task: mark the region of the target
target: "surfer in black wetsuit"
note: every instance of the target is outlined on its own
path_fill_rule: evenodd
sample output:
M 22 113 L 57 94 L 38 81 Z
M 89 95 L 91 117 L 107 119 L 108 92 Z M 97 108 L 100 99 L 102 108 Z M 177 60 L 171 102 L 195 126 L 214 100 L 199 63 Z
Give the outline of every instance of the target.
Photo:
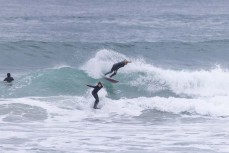
M 110 76 L 111 79 L 114 75 L 116 75 L 119 68 L 123 67 L 129 63 L 130 63 L 132 62 L 128 61 L 125 59 L 124 61 L 114 64 L 109 72 L 106 73 L 105 76 L 110 73 L 115 72 L 111 75 Z
M 12 78 L 10 73 L 7 73 L 7 76 L 4 80 L 4 81 L 9 83 L 13 81 L 14 80 L 13 77 Z
M 101 82 L 97 82 L 99 83 L 95 86 L 89 85 L 86 86 L 94 88 L 94 90 L 92 92 L 93 97 L 95 98 L 94 107 L 92 108 L 97 109 L 99 108 L 97 106 L 99 102 L 98 94 L 97 94 L 100 89 L 104 87 L 103 86 Z

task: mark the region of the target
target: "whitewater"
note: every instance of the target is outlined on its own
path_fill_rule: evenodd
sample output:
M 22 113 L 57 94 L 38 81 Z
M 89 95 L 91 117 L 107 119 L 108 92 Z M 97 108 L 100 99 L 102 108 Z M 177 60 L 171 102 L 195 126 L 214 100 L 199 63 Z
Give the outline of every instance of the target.
M 1 0 L 2 8 L 0 12 L 0 78 L 4 79 L 7 72 L 11 73 L 15 80 L 10 84 L 0 81 L 0 152 L 7 153 L 111 153 L 223 153 L 229 153 L 229 62 L 229 27 L 229 4 L 227 0 L 217 1 L 209 0 L 201 2 L 197 0 L 189 1 L 168 0 L 162 1 L 139 1 L 135 0 L 101 1 L 80 0 L 58 1 L 54 0 L 42 1 L 15 0 L 11 1 Z M 112 65 L 125 59 L 133 62 L 118 70 L 118 74 L 114 78 L 120 82 L 115 84 L 103 79 L 103 75 L 111 69 Z M 104 86 L 98 93 L 100 101 L 98 110 L 93 109 L 94 99 L 91 93 L 92 89 L 87 87 L 86 84 L 95 85 L 100 80 Z

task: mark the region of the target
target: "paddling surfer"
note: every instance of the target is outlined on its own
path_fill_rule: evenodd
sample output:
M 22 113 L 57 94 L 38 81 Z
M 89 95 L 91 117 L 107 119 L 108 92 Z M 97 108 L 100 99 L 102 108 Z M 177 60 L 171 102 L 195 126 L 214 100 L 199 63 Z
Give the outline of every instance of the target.
M 13 81 L 14 80 L 13 76 L 12 78 L 10 73 L 7 73 L 7 77 L 4 79 L 4 83 L 5 82 L 9 83 Z

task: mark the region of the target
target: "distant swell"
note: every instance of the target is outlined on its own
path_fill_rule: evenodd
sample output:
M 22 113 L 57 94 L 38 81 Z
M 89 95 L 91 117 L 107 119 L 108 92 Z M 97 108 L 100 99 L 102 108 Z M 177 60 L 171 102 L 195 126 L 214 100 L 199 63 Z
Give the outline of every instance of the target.
M 53 42 L 31 41 L 2 42 L 0 44 L 1 57 L 0 58 L 0 65 L 4 65 L 0 70 L 5 72 L 9 71 L 24 71 L 34 69 L 40 69 L 54 67 L 57 65 L 82 66 L 85 62 L 89 60 L 99 51 L 103 49 L 110 50 L 114 50 L 116 54 L 104 55 L 107 59 L 109 56 L 110 63 L 119 60 L 124 57 L 127 58 L 131 57 L 138 58 L 140 57 L 160 67 L 176 69 L 197 69 L 208 68 L 208 69 L 217 64 L 227 68 L 229 64 L 228 58 L 229 54 L 228 50 L 229 46 L 228 40 L 214 40 L 216 41 L 196 42 L 140 42 L 118 43 L 107 42 L 99 43 L 75 42 Z M 117 53 L 119 57 L 117 60 Z M 100 60 L 102 60 L 102 54 Z M 101 67 L 95 67 L 98 69 Z

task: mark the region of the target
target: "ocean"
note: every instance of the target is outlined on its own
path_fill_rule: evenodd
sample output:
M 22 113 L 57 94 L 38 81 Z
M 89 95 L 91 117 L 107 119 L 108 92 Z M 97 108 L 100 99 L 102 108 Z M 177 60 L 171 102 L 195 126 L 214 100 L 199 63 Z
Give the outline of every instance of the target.
M 11 73 L 15 80 L 10 84 L 0 81 L 0 153 L 145 153 L 229 153 L 229 15 L 229 0 L 223 0 L 140 0 L 19 0 L 0 0 L 1 5 L 0 14 L 0 78 L 4 79 L 7 73 Z M 102 78 L 105 73 L 110 70 L 113 64 L 126 59 L 133 62 L 118 70 L 115 77 L 120 83 L 113 84 Z M 94 99 L 91 93 L 92 89 L 85 85 L 96 85 L 100 80 L 104 86 L 98 93 L 100 100 L 97 111 L 93 109 Z

